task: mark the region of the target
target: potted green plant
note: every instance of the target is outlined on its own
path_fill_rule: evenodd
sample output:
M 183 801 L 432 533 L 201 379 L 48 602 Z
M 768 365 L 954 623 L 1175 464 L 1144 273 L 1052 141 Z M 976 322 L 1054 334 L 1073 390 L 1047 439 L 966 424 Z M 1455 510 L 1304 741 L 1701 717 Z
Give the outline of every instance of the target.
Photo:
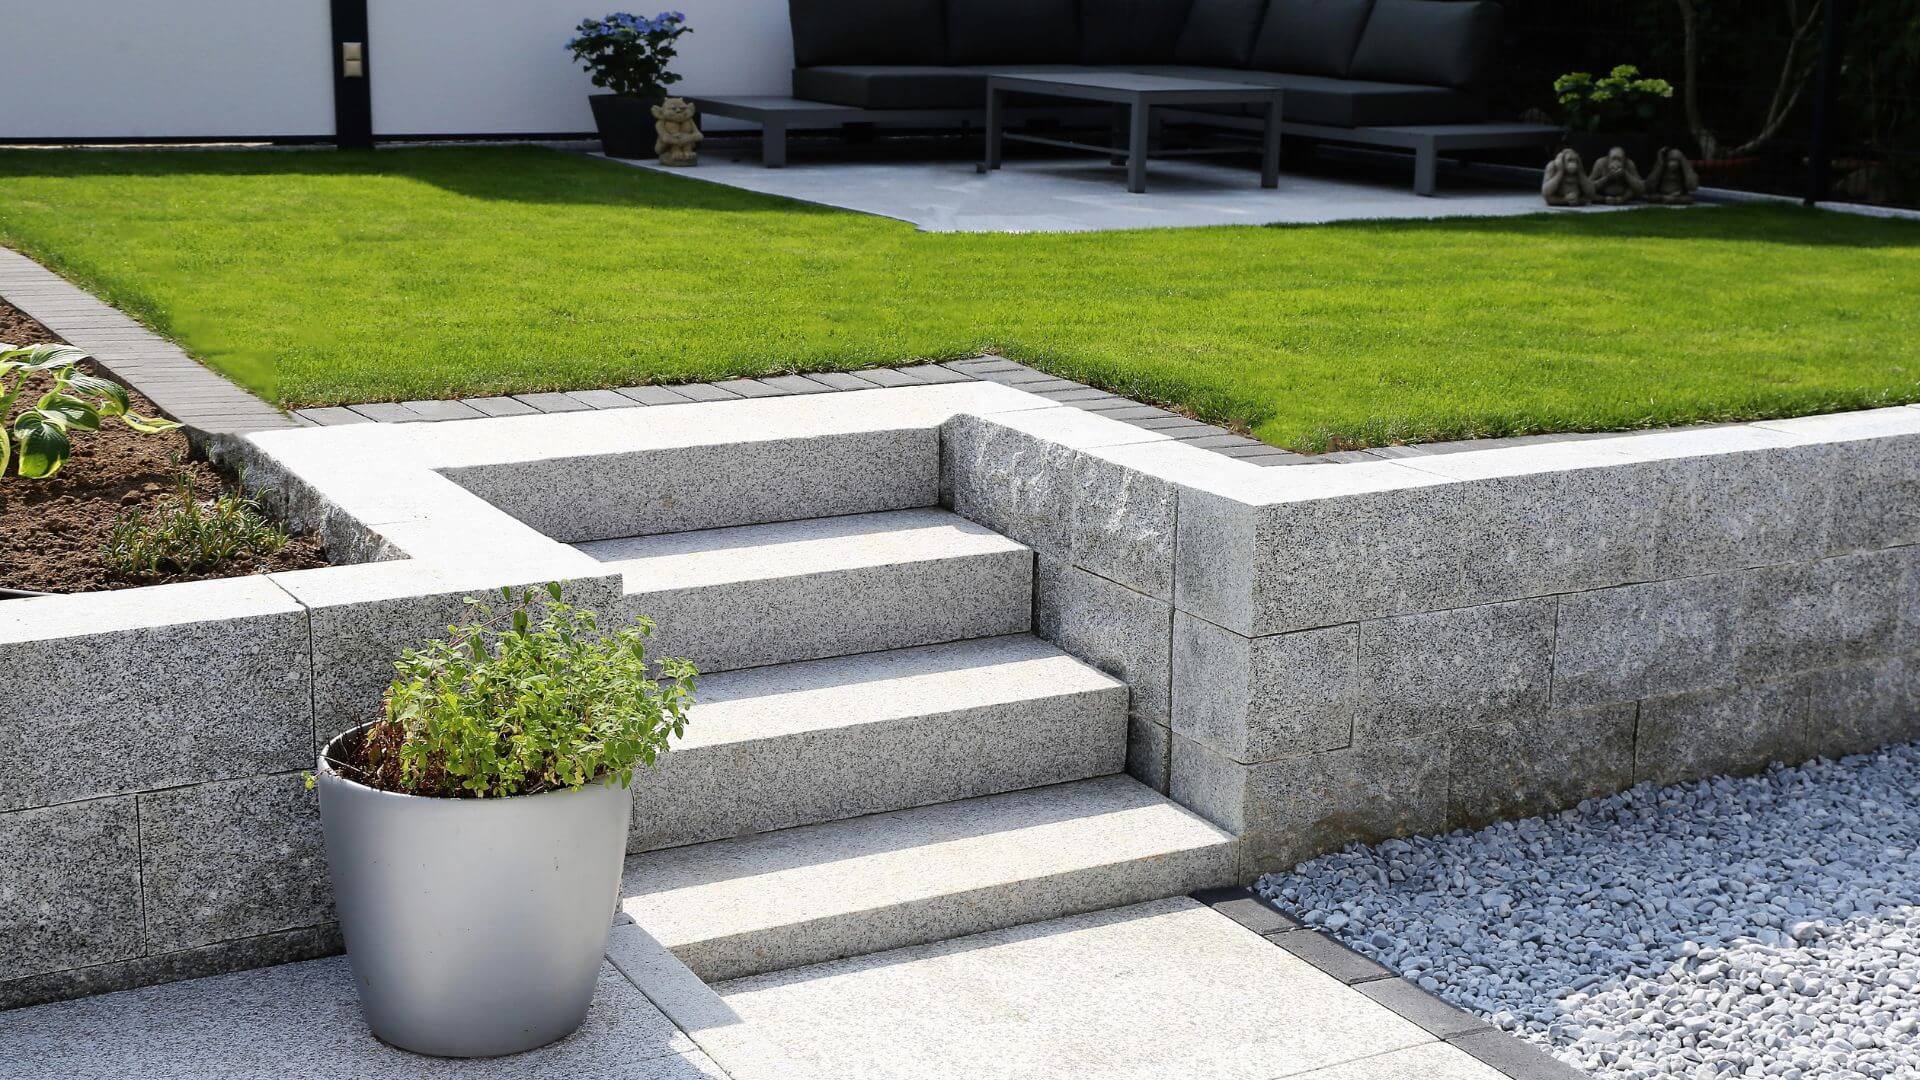
M 403 654 L 378 719 L 334 737 L 321 754 L 315 777 L 336 907 L 366 1020 L 377 1037 L 403 1049 L 444 1057 L 498 1056 L 547 1044 L 578 1028 L 591 1003 L 617 897 L 636 768 L 652 765 L 684 728 L 695 671 L 685 659 L 652 664 L 647 655 L 648 621 L 603 634 L 593 613 L 564 602 L 560 585 L 541 592 L 502 590 L 499 608 L 468 599 L 476 618 L 439 641 Z
M 610 91 L 588 97 L 605 153 L 623 158 L 650 158 L 655 156 L 652 108 L 666 98 L 666 88 L 682 78 L 667 68 L 676 55 L 676 41 L 689 31 L 683 13 L 670 11 L 648 18 L 616 12 L 599 19 L 583 19 L 566 48 L 589 71 L 593 85 Z
M 1590 165 L 1616 147 L 1625 149 L 1628 156 L 1643 167 L 1650 166 L 1659 146 L 1674 144 L 1661 127 L 1665 105 L 1673 96 L 1673 86 L 1664 79 L 1643 77 L 1636 66 L 1623 64 L 1598 79 L 1588 72 L 1569 72 L 1556 79 L 1553 86 L 1567 132 L 1565 141 Z

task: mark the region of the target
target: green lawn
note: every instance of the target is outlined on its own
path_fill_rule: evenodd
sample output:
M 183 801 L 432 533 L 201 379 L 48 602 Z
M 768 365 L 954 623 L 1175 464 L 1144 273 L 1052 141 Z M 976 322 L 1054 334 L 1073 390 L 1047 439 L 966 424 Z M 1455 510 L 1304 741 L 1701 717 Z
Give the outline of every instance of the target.
M 285 405 L 303 405 L 664 382 L 896 363 L 996 351 L 1069 377 L 1245 426 L 1267 441 L 1300 449 L 1805 413 L 1920 400 L 1920 225 L 1770 207 L 1305 227 L 1241 227 L 1072 235 L 928 235 L 896 222 L 787 202 L 542 149 L 315 152 L 0 152 L 0 240 L 46 262 L 175 337 L 194 354 Z

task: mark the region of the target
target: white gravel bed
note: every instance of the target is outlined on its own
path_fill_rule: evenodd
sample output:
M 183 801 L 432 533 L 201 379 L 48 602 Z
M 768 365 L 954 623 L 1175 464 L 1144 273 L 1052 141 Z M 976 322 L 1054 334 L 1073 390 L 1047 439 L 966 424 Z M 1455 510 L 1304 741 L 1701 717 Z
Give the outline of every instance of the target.
M 1260 892 L 1431 991 L 1543 1046 L 1564 1061 L 1601 1077 L 1920 1078 L 1920 830 L 1920 743 L 1870 755 L 1665 788 L 1647 785 L 1558 814 L 1466 832 L 1351 848 L 1260 880 Z

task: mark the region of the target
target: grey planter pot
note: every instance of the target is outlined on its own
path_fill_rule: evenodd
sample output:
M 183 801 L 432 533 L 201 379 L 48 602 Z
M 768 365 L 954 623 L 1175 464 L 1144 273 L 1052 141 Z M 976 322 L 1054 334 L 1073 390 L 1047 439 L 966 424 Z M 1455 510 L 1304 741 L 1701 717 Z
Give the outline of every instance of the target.
M 378 1039 L 402 1049 L 442 1057 L 490 1057 L 532 1049 L 568 1035 L 583 1023 L 595 990 L 618 893 L 631 804 L 630 789 L 593 784 L 581 789 L 502 799 L 444 799 L 401 795 L 371 788 L 333 773 L 323 752 L 316 775 L 328 862 L 339 918 L 365 1018 Z

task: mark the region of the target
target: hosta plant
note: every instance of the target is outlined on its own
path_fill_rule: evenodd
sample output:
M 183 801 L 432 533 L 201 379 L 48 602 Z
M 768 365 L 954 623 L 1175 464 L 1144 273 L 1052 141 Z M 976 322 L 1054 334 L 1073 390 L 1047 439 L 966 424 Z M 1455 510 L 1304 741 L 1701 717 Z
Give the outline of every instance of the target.
M 77 365 L 88 356 L 71 345 L 47 344 L 17 347 L 0 342 L 0 423 L 7 423 L 0 435 L 0 479 L 12 468 L 21 478 L 53 477 L 72 455 L 74 432 L 97 431 L 103 420 L 117 418 L 134 431 L 154 433 L 179 427 L 174 421 L 145 418 L 131 412 L 128 391 L 114 381 L 82 372 Z M 31 392 L 40 394 L 32 404 L 13 415 L 16 402 Z
M 650 766 L 684 730 L 696 672 L 689 660 L 669 658 L 656 665 L 648 658 L 649 619 L 603 633 L 593 612 L 565 603 L 561 586 L 551 583 L 543 591 L 502 589 L 498 606 L 467 600 L 474 617 L 468 624 L 451 627 L 447 639 L 404 652 L 384 702 L 384 716 L 366 729 L 345 775 L 379 789 L 424 796 L 479 798 L 525 795 L 601 782 L 626 786 L 637 766 Z

